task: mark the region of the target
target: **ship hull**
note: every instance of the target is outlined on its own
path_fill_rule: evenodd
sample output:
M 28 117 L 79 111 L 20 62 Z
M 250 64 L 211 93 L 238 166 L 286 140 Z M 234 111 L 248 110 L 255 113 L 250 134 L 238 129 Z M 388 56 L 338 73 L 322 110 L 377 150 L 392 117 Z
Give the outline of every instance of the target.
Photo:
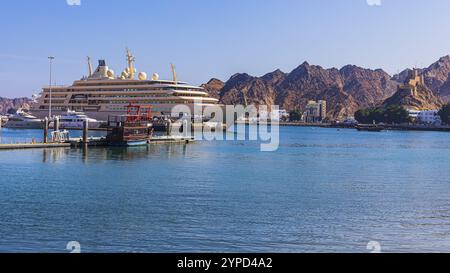
M 126 114 L 125 111 L 121 112 L 111 111 L 106 112 L 94 111 L 86 111 L 82 113 L 86 114 L 89 118 L 95 119 L 99 121 L 107 121 L 109 116 L 121 115 Z M 48 115 L 48 111 L 46 110 L 32 110 L 31 113 L 34 117 L 35 116 L 40 119 L 44 119 L 49 116 Z M 66 112 L 68 111 L 52 111 L 52 115 L 55 116 L 61 116 L 68 113 Z
M 108 121 L 109 116 L 114 116 L 125 115 L 127 111 L 91 111 L 86 109 L 84 110 L 79 110 L 90 118 L 95 119 L 101 122 Z M 170 105 L 164 106 L 158 105 L 154 105 L 154 116 L 172 115 L 179 116 L 175 113 L 172 113 L 172 109 L 177 105 Z M 31 108 L 30 112 L 32 115 L 40 119 L 44 119 L 49 116 L 48 110 L 38 110 Z M 194 104 L 181 104 L 181 106 L 184 106 L 187 111 L 188 108 L 192 115 L 196 112 L 195 108 L 196 108 Z M 63 111 L 53 110 L 52 112 L 52 116 L 59 116 L 67 114 L 67 110 Z M 208 106 L 212 106 L 219 107 L 225 112 L 225 107 L 222 105 L 217 104 L 213 105 L 207 105 L 199 106 L 203 109 Z
M 8 121 L 4 126 L 5 128 L 14 129 L 43 129 L 44 127 L 44 123 L 42 122 L 24 122 Z
M 118 147 L 130 147 L 143 146 L 148 145 L 148 140 L 135 140 L 133 141 L 112 142 L 108 144 L 111 146 Z

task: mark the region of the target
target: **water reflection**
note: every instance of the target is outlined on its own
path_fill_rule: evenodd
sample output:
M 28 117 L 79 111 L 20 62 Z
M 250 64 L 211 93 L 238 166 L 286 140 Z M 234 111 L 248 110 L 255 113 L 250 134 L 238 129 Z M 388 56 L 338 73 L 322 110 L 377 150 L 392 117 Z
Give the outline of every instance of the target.
M 43 159 L 42 162 L 45 163 L 55 163 L 59 161 L 68 155 L 70 151 L 70 149 L 66 148 L 53 148 L 51 149 L 43 149 L 42 151 L 43 155 Z
M 66 160 L 69 158 L 79 158 L 81 162 L 85 164 L 92 163 L 97 163 L 105 161 L 130 161 L 152 158 L 159 158 L 161 157 L 169 159 L 173 158 L 186 157 L 188 152 L 188 144 L 153 144 L 153 145 L 134 147 L 91 147 L 85 146 L 81 148 L 64 148 L 46 149 L 42 150 L 42 161 L 45 163 L 55 163 L 59 161 Z
M 275 153 L 261 153 L 257 144 L 249 142 L 202 142 L 186 145 L 152 145 L 148 147 L 27 150 L 0 152 L 1 187 L 0 202 L 2 208 L 0 215 L 0 251 L 19 251 L 54 252 L 63 251 L 69 240 L 81 240 L 85 252 L 237 252 L 241 251 L 262 252 L 354 252 L 365 251 L 368 240 L 381 241 L 385 252 L 437 251 L 444 252 L 449 250 L 450 218 L 450 171 L 448 164 L 450 142 L 447 134 L 438 133 L 390 132 L 365 135 L 355 131 L 281 127 L 282 147 Z M 9 131 L 3 131 L 3 137 L 8 137 Z

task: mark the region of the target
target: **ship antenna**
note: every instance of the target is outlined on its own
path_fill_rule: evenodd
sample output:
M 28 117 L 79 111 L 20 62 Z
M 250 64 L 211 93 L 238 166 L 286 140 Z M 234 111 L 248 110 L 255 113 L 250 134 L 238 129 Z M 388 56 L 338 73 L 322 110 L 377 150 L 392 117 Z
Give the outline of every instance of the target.
M 178 84 L 176 70 L 174 65 L 172 64 L 171 63 L 171 68 L 173 76 L 173 80 L 176 86 Z
M 87 58 L 88 64 L 89 73 L 89 77 L 92 77 L 93 71 L 91 60 L 92 59 L 88 56 Z
M 129 73 L 129 79 L 134 79 L 134 78 L 136 71 L 135 66 L 134 68 L 135 57 L 133 56 L 128 48 L 126 48 L 127 54 L 127 58 Z

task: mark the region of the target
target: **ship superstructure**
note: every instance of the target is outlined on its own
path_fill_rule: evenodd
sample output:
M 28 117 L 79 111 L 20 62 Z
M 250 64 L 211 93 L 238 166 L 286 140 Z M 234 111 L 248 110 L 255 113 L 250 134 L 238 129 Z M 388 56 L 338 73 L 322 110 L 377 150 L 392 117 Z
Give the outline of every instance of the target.
M 76 81 L 71 86 L 48 86 L 43 88 L 42 92 L 32 106 L 31 113 L 40 119 L 49 115 L 49 107 L 52 107 L 51 115 L 60 115 L 69 111 L 83 112 L 91 118 L 99 120 L 108 120 L 109 115 L 119 115 L 125 113 L 130 102 L 135 104 L 151 106 L 155 115 L 170 115 L 173 107 L 180 104 L 185 105 L 193 109 L 194 104 L 205 106 L 218 104 L 218 100 L 210 97 L 208 93 L 202 88 L 178 81 L 175 68 L 172 64 L 173 80 L 161 80 L 158 74 L 154 73 L 150 80 L 145 72 L 138 73 L 135 67 L 135 58 L 127 49 L 127 67 L 118 77 L 107 65 L 106 60 L 99 60 L 98 66 L 94 71 L 89 56 L 88 61 L 89 75 Z

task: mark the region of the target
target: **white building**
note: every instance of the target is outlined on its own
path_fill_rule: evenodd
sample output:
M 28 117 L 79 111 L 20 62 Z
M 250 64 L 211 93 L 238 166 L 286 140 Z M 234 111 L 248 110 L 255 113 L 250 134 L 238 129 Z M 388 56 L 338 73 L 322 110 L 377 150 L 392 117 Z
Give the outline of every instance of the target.
M 418 116 L 421 111 L 417 110 L 408 110 L 409 114 L 410 117 L 416 120 L 417 120 Z
M 434 125 L 440 124 L 442 123 L 441 119 L 438 112 L 440 112 L 437 110 L 428 110 L 424 111 L 420 111 L 417 117 L 417 119 L 420 123 L 429 124 L 436 124 Z
M 439 115 L 439 110 L 420 110 L 422 111 L 416 110 L 409 110 L 410 116 L 411 117 L 415 119 L 418 123 L 425 124 L 430 124 L 439 125 L 442 123 L 441 119 Z

